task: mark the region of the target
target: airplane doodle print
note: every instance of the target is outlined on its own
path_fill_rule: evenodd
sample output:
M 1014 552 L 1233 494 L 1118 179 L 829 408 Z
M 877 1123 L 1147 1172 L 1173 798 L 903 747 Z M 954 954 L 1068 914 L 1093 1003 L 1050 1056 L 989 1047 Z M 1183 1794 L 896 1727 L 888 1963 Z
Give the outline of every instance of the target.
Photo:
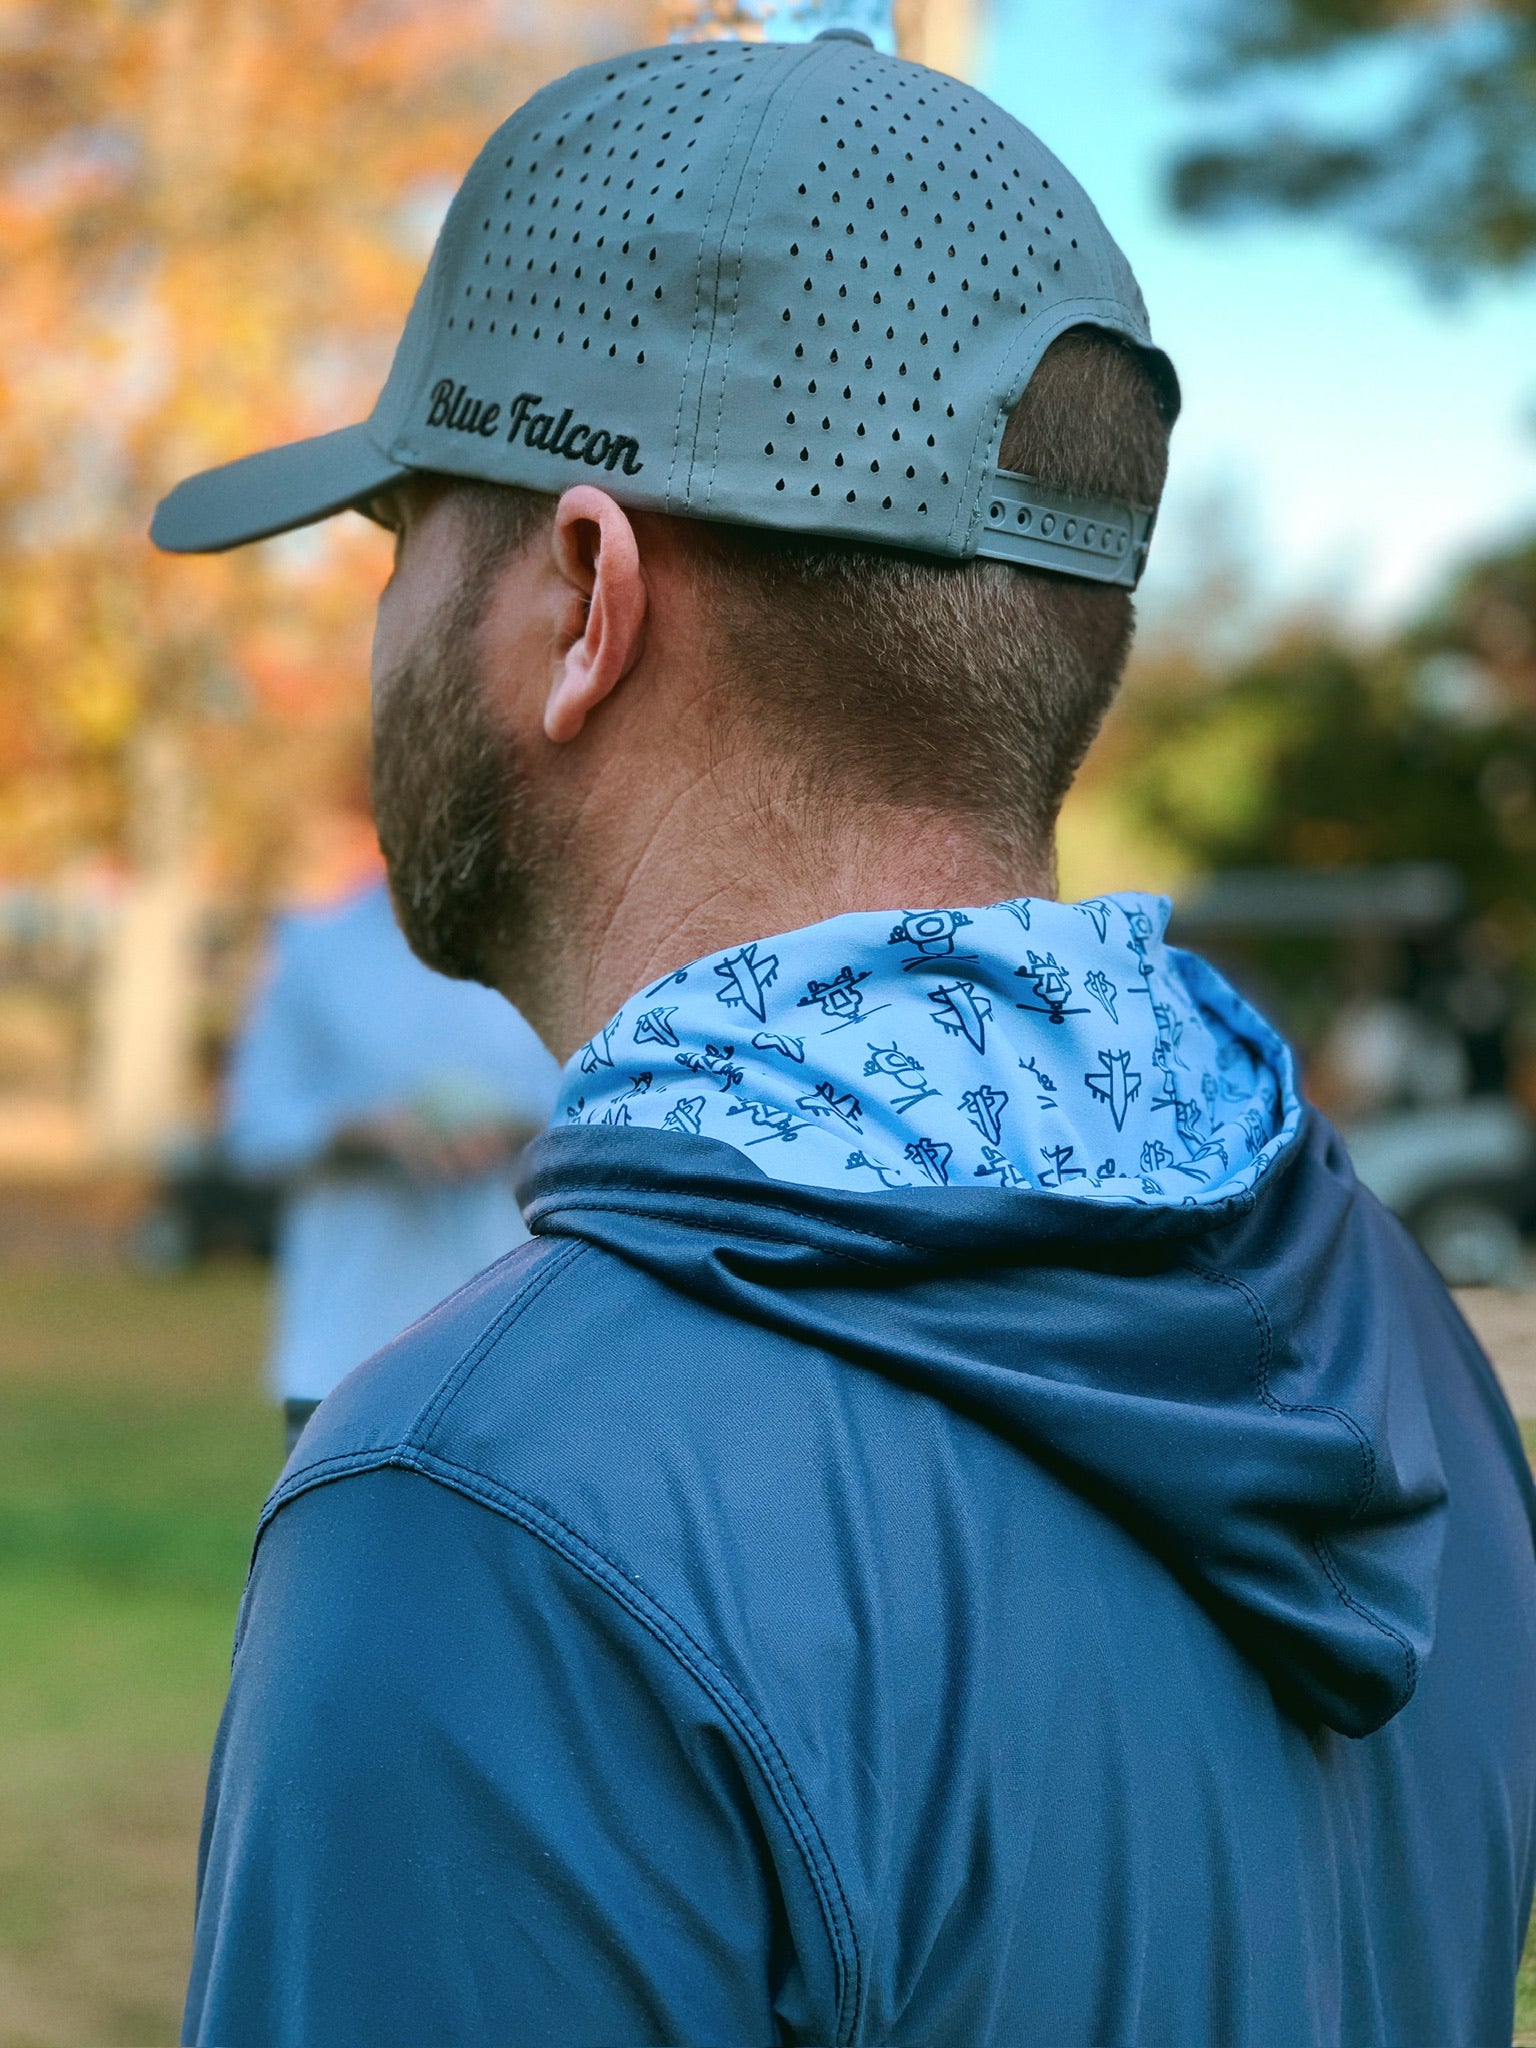
M 881 1201 L 961 1192 L 986 1201 L 1032 1195 L 1099 1203 L 1217 1203 L 1249 1191 L 1295 1131 L 1301 1112 L 1288 1048 L 1212 968 L 1165 945 L 1166 899 L 1124 893 L 1072 904 L 1022 897 L 989 906 L 850 913 L 801 930 L 762 937 L 678 968 L 635 995 L 567 1064 L 555 1124 L 609 1144 L 714 1141 L 767 1177 Z

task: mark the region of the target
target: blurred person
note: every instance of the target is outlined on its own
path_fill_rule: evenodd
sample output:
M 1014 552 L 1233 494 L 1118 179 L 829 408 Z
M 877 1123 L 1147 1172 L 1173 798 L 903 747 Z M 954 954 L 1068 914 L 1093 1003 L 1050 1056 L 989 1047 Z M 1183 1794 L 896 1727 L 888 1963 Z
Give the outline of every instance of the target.
M 376 852 L 336 900 L 291 911 L 276 922 L 261 983 L 233 1051 L 226 1096 L 226 1142 L 233 1163 L 245 1173 L 284 1184 L 270 1381 L 283 1408 L 288 1452 L 318 1404 L 351 1369 L 527 1236 L 510 1173 L 517 1154 L 547 1121 L 559 1076 L 554 1062 L 530 1027 L 504 999 L 432 972 L 410 952 L 396 923 Z
M 208 1793 L 186 2039 L 201 2042 L 1338 2044 L 1507 2041 L 1536 1840 L 1536 1502 L 1509 1409 L 1441 1283 L 1297 1092 L 1288 1048 L 1208 966 L 1164 943 L 1160 898 L 1054 899 L 1056 810 L 1120 676 L 1178 393 L 1124 259 L 1064 167 L 983 96 L 838 32 L 804 46 L 706 44 L 616 58 L 555 83 L 492 136 L 450 211 L 383 395 L 369 423 L 192 479 L 156 515 L 163 546 L 215 549 L 360 505 L 397 533 L 375 637 L 376 803 L 395 904 L 421 958 L 514 998 L 566 1064 L 556 1119 L 523 1164 L 533 1239 L 371 1361 L 317 1415 L 264 1514 Z

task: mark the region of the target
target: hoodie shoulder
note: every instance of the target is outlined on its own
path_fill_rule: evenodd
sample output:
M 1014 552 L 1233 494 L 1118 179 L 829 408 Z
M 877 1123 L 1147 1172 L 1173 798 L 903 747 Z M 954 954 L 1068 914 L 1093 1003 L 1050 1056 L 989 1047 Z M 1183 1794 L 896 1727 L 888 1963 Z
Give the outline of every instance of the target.
M 700 1300 L 605 1247 L 570 1237 L 542 1237 L 517 1247 L 355 1369 L 317 1409 L 263 1511 L 262 1532 L 291 1500 L 319 1485 L 386 1466 L 413 1470 L 521 1519 L 525 1510 L 612 1563 L 625 1580 L 656 1582 L 658 1556 L 677 1532 L 662 1500 L 688 1521 L 703 1505 L 690 1465 L 714 1470 L 716 1511 L 735 1515 L 744 1464 L 758 1471 L 792 1456 L 771 1421 L 763 1445 L 752 1447 L 752 1421 L 783 1405 L 804 1344 Z
M 583 1262 L 588 1249 L 575 1241 L 535 1239 L 520 1245 L 472 1279 L 349 1374 L 315 1412 L 267 1504 L 262 1524 L 292 1495 L 350 1470 L 410 1461 L 410 1452 L 432 1433 L 464 1381 L 489 1358 L 504 1358 L 505 1340 L 572 1266 Z M 547 1343 L 551 1332 L 546 1320 L 542 1336 Z
M 428 1656 L 436 1608 L 464 1600 L 453 1549 L 466 1530 L 538 1559 L 503 1576 L 520 1614 L 535 1578 L 552 1588 L 539 1642 L 563 1676 L 562 1711 L 592 1712 L 579 1677 L 580 1612 L 621 1618 L 632 1650 L 711 1704 L 707 1738 L 675 1730 L 690 1782 L 708 1782 L 722 1753 L 787 1830 L 780 1866 L 814 1891 L 835 1999 L 866 2039 L 999 2039 L 997 2013 L 1040 2013 L 1042 2038 L 1212 2040 L 1376 2038 L 1503 2038 L 1532 1860 L 1536 1571 L 1502 1403 L 1438 1283 L 1394 1222 L 1357 1185 L 1327 1128 L 1309 1116 L 1304 1145 L 1216 1227 L 1192 1210 L 1119 1211 L 1058 1196 L 958 1190 L 865 1200 L 777 1186 L 719 1144 L 615 1127 L 548 1137 L 531 1213 L 544 1231 L 359 1369 L 318 1412 L 268 1512 L 302 1503 L 263 1544 L 324 1582 L 321 1482 L 392 1466 L 424 1477 L 439 1544 L 423 1581 Z M 1132 1901 L 1144 1973 L 1105 1976 L 1102 1945 Z M 1416 1918 L 1413 1872 L 1456 1869 L 1459 1896 Z M 1343 2014 L 1312 2011 L 1309 1986 L 1350 1982 L 1361 1985 Z M 995 1960 L 1002 2001 L 972 2008 L 975 1955 Z M 366 1485 L 329 1488 L 338 1520 L 362 1514 Z M 389 1570 L 362 1541 L 349 1554 L 361 1579 Z M 1390 1814 L 1392 1825 L 1356 1833 L 1360 1812 Z M 1190 1954 L 1235 1960 L 1192 1972 Z

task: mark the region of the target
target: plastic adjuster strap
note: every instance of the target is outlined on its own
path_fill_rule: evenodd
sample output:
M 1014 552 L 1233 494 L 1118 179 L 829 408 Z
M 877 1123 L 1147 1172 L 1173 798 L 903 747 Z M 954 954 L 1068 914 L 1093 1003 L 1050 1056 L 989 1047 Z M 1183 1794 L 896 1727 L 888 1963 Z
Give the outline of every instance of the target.
M 994 473 L 977 555 L 1132 589 L 1141 580 L 1154 518 L 1149 511 L 1114 502 L 1089 500 L 1050 490 L 1021 474 L 1000 470 Z

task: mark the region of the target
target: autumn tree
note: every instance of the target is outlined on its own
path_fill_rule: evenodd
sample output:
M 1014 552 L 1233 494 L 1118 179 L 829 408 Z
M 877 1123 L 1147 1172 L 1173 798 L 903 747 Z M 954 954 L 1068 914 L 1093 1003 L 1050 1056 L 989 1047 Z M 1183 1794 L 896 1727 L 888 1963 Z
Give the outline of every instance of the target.
M 445 203 L 484 136 L 540 83 L 580 61 L 674 31 L 804 34 L 857 8 L 889 18 L 889 0 L 752 0 L 729 22 L 711 0 L 612 0 L 601 9 L 517 7 L 488 0 L 0 0 L 0 555 L 0 875 L 47 874 L 81 853 L 112 857 L 134 878 L 106 991 L 107 1091 L 134 1093 L 148 1125 L 166 1121 L 149 1069 L 177 1067 L 198 869 L 248 905 L 261 903 L 321 782 L 357 744 L 366 718 L 366 633 L 386 554 L 382 538 L 356 519 L 210 561 L 158 558 L 145 538 L 154 501 L 187 472 L 363 416 L 378 388 Z M 970 0 L 899 0 L 904 44 L 915 54 L 954 62 Z M 113 1019 L 151 1020 L 126 1039 Z
M 344 730 L 365 717 L 366 629 L 385 552 L 361 520 L 212 561 L 162 560 L 144 537 L 154 501 L 188 471 L 362 416 L 378 387 L 446 199 L 485 134 L 536 86 L 573 63 L 655 32 L 650 3 L 510 14 L 484 0 L 10 0 L 0 16 L 0 534 L 0 874 L 47 873 L 82 853 L 113 856 L 137 879 L 124 912 L 123 986 L 104 995 L 108 1039 L 127 1010 L 152 1021 L 116 1059 L 151 1123 L 164 1117 L 186 1023 L 185 974 L 199 865 L 248 900 L 259 898 Z
M 445 198 L 489 128 L 548 76 L 594 53 L 583 9 L 552 10 L 507 33 L 489 0 L 210 0 L 14 0 L 0 20 L 0 233 L 7 269 L 0 333 L 0 866 L 38 866 L 79 844 L 122 841 L 127 742 L 147 725 L 170 719 L 189 731 L 213 781 L 245 787 L 221 814 L 278 834 L 293 765 L 277 737 L 356 710 L 366 609 L 357 595 L 378 572 L 379 550 L 359 523 L 343 522 L 322 537 L 203 562 L 160 561 L 143 538 L 154 500 L 188 470 L 360 416 L 378 387 Z M 652 10 L 641 1 L 602 13 L 601 41 L 645 39 Z

